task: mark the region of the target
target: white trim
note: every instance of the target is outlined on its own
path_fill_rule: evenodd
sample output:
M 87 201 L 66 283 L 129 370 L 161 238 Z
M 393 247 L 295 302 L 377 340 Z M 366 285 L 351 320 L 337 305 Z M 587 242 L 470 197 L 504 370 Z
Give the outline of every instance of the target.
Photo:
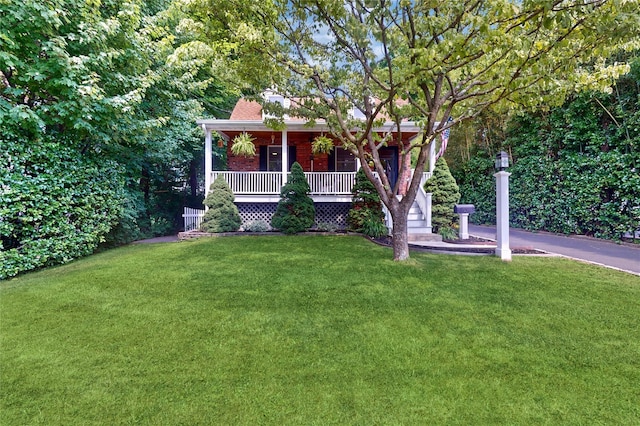
M 217 119 L 203 119 L 197 120 L 197 124 L 202 126 L 207 129 L 217 131 L 220 133 L 231 131 L 273 131 L 273 129 L 266 126 L 264 122 L 260 120 L 239 120 Z M 317 120 L 315 126 L 310 127 L 306 121 L 302 120 L 284 120 L 284 124 L 288 132 L 307 132 L 309 133 L 323 131 L 328 132 L 329 128 L 324 120 Z M 401 123 L 400 128 L 402 132 L 420 132 L 421 128 L 414 122 L 409 121 Z M 392 132 L 397 130 L 395 122 L 386 122 L 381 126 L 373 129 L 374 132 Z
M 212 182 L 211 180 L 213 165 L 212 156 L 213 158 L 212 149 L 212 131 L 203 124 L 202 127 L 205 132 L 205 157 L 204 161 L 205 177 L 205 198 L 209 191 Z
M 288 149 L 288 145 L 287 130 L 282 130 L 282 147 L 281 151 L 282 165 L 282 180 L 283 184 L 287 182 L 287 178 L 289 166 L 288 167 L 289 160 Z

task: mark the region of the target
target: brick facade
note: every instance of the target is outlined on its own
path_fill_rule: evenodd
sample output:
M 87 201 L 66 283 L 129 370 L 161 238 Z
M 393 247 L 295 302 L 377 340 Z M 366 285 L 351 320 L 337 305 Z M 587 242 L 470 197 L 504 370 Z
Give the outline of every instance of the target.
M 254 157 L 237 156 L 231 152 L 231 148 L 233 139 L 239 132 L 229 132 L 230 141 L 227 145 L 227 159 L 228 169 L 234 171 L 260 171 L 260 147 L 273 145 L 277 146 L 281 146 L 282 142 L 281 132 L 275 132 L 271 134 L 258 133 L 251 136 L 255 138 L 256 154 Z M 311 142 L 315 134 L 311 133 L 290 133 L 287 138 L 288 146 L 296 146 L 296 161 L 301 165 L 304 171 L 325 172 L 329 170 L 329 158 L 328 154 L 315 154 L 312 161 L 312 149 Z

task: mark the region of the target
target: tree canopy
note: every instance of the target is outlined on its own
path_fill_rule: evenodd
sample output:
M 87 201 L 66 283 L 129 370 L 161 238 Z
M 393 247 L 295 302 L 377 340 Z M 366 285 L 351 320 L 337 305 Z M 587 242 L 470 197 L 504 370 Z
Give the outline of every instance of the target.
M 181 2 L 129 0 L 76 1 L 0 0 L 0 162 L 3 166 L 0 192 L 1 256 L 14 256 L 17 260 L 8 275 L 50 264 L 35 247 L 49 247 L 55 253 L 72 241 L 79 248 L 54 258 L 63 261 L 89 253 L 102 241 L 121 243 L 173 229 L 177 210 L 200 189 L 193 178 L 202 154 L 202 135 L 193 123 L 203 115 L 225 116 L 239 93 L 227 83 L 224 64 L 226 51 L 215 48 L 224 44 L 220 39 L 212 40 L 206 30 L 182 11 Z M 51 221 L 41 213 L 50 200 L 55 193 L 57 208 L 64 218 Z M 87 199 L 88 206 L 75 199 L 79 194 L 101 194 Z M 102 221 L 98 227 L 89 215 L 89 207 Z M 59 159 L 54 168 L 46 158 Z

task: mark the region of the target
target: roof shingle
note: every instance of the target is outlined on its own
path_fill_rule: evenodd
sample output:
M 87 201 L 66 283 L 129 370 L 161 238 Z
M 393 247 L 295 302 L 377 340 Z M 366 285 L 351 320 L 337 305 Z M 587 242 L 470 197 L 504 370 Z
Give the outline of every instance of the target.
M 260 104 L 254 101 L 249 101 L 243 98 L 239 99 L 234 108 L 230 117 L 230 120 L 258 120 L 262 121 L 262 108 Z

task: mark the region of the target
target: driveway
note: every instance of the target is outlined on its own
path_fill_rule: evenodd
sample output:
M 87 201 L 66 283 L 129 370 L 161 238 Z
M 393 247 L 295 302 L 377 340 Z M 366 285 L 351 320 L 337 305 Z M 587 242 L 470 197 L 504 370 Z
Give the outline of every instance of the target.
M 566 236 L 543 232 L 531 232 L 518 229 L 510 228 L 510 247 L 529 247 L 560 255 L 626 271 L 640 276 L 640 246 L 632 246 L 628 244 L 620 244 L 592 238 L 579 236 Z M 469 234 L 479 237 L 493 239 L 497 238 L 495 226 L 483 226 L 469 224 Z

